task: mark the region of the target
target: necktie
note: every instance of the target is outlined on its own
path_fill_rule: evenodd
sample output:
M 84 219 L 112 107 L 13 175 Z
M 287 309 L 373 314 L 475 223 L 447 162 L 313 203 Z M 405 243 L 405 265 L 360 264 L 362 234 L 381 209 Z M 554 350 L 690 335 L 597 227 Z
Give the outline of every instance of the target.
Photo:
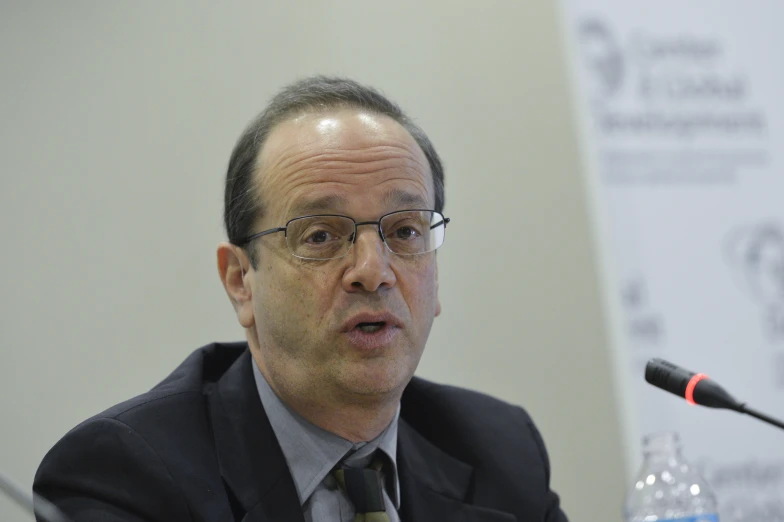
M 353 522 L 390 522 L 385 510 L 383 491 L 383 476 L 381 471 L 382 461 L 377 458 L 369 468 L 362 468 L 342 467 L 335 470 L 333 474 L 340 487 L 348 496 L 355 508 L 356 515 Z

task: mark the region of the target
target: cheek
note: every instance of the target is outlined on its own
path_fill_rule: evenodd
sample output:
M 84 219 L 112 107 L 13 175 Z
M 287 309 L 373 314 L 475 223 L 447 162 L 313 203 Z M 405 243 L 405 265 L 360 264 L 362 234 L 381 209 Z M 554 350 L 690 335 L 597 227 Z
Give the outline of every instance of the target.
M 412 316 L 415 321 L 423 321 L 428 323 L 434 319 L 437 305 L 437 289 L 435 267 L 432 266 L 428 267 L 422 267 L 405 279 L 409 282 L 406 286 L 407 293 L 406 298 L 411 308 Z
M 264 306 L 277 308 L 279 317 L 285 309 L 286 315 L 284 320 L 295 321 L 309 321 L 315 317 L 322 317 L 331 304 L 334 292 L 334 282 L 325 270 L 307 266 L 288 265 L 272 267 L 263 274 L 267 281 L 264 300 Z

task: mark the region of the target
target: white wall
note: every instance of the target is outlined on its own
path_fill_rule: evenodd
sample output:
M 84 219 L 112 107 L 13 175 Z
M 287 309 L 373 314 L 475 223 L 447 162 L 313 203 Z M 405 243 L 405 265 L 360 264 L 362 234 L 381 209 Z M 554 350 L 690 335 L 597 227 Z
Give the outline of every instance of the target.
M 214 248 L 221 238 L 222 182 L 231 147 L 244 126 L 277 88 L 296 78 L 318 72 L 348 75 L 381 88 L 418 120 L 436 144 L 447 166 L 447 214 L 454 220 L 439 256 L 443 315 L 438 319 L 419 372 L 424 377 L 480 389 L 525 406 L 535 417 L 552 454 L 553 480 L 572 519 L 590 522 L 618 520 L 626 480 L 591 238 L 556 10 L 553 0 L 528 1 L 371 3 L 354 0 L 342 2 L 133 2 L 6 2 L 0 9 L 0 217 L 3 239 L 0 249 L 0 466 L 28 486 L 44 453 L 70 426 L 108 406 L 152 387 L 194 348 L 211 341 L 239 339 L 242 335 L 216 274 Z M 8 502 L 0 500 L 0 520 L 21 519 Z

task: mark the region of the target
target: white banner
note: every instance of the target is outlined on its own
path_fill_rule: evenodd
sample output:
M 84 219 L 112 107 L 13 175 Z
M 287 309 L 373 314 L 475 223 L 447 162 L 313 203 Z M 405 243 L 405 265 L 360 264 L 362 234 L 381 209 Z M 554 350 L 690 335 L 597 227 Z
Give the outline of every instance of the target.
M 700 468 L 718 496 L 722 522 L 784 522 L 784 433 L 759 421 L 730 412 L 697 407 L 644 383 L 643 370 L 646 360 L 658 356 L 694 371 L 707 373 L 741 401 L 775 417 L 784 418 L 784 73 L 784 26 L 784 3 L 779 0 L 744 2 L 691 1 L 561 0 L 586 167 L 597 229 L 607 303 L 615 340 L 616 366 L 632 463 L 640 464 L 639 439 L 646 433 L 673 430 L 682 434 L 685 456 Z

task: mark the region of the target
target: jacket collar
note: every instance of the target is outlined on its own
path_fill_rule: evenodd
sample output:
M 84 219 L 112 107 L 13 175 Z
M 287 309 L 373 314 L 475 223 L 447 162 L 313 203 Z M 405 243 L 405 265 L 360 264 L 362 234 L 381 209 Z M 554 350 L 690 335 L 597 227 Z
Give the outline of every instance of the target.
M 236 361 L 218 381 L 208 398 L 216 447 L 221 474 L 226 485 L 235 520 L 240 518 L 245 522 L 305 522 L 293 480 L 279 444 L 259 398 L 252 372 L 252 359 L 249 351 L 245 350 Z

